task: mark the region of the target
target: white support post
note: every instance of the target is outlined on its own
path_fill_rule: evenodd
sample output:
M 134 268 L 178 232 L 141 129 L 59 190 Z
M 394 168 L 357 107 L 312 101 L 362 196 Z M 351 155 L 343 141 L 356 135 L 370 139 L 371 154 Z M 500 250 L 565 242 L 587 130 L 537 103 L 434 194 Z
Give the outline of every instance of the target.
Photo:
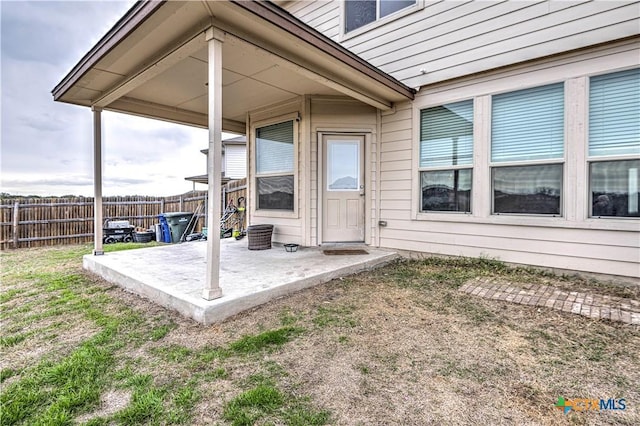
M 203 291 L 203 299 L 212 300 L 222 296 L 222 291 L 219 284 L 220 268 L 220 233 L 221 199 L 222 111 L 222 44 L 224 40 L 224 33 L 216 28 L 209 28 L 206 32 L 206 39 L 208 43 L 208 113 L 209 147 L 207 159 L 208 184 L 207 221 L 208 232 L 207 239 L 207 274 L 205 287 Z
M 92 107 L 93 115 L 94 145 L 94 248 L 93 255 L 104 255 L 103 244 L 103 216 L 102 193 L 102 130 L 101 115 L 102 109 L 97 107 Z

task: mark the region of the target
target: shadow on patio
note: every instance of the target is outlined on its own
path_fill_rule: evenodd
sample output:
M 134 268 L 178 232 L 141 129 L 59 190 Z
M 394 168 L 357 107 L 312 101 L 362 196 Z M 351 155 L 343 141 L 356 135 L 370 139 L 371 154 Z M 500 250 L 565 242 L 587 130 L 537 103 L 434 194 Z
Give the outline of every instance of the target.
M 329 281 L 335 278 L 374 268 L 390 261 L 398 255 L 394 252 L 366 247 L 368 254 L 352 255 L 325 255 L 320 247 L 306 248 L 302 247 L 295 253 L 286 252 L 282 246 L 276 245 L 270 250 L 251 251 L 247 249 L 247 240 L 226 239 L 221 241 L 220 284 L 223 294 L 221 298 L 209 301 L 202 298 L 202 291 L 205 284 L 206 266 L 206 242 L 202 241 L 109 253 L 102 256 L 86 255 L 83 261 L 84 268 L 111 282 L 167 308 L 172 309 L 203 324 L 218 322 L 235 314 L 299 290 Z

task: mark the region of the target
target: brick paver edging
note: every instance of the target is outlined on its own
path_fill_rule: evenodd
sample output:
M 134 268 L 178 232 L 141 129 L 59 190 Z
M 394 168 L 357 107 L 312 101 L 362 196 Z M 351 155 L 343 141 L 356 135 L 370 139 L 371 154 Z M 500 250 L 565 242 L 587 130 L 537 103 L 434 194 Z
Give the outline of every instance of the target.
M 466 293 L 484 298 L 510 302 L 519 304 L 545 307 L 581 315 L 596 319 L 606 319 L 640 326 L 640 301 L 632 299 L 579 292 L 570 292 L 557 289 L 549 286 L 529 284 L 497 283 L 490 279 L 477 279 L 466 283 L 458 290 Z

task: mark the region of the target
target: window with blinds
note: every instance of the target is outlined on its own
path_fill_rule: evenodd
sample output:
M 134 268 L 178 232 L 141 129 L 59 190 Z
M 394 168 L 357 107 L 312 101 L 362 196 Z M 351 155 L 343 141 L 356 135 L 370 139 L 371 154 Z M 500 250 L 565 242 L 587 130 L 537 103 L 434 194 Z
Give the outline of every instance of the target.
M 491 156 L 492 162 L 511 162 L 556 159 L 562 159 L 564 155 L 564 83 L 550 85 L 492 96 L 492 135 Z
M 421 211 L 442 211 L 471 212 L 471 193 L 473 154 L 473 100 L 463 101 L 425 109 L 420 112 L 420 154 L 419 161 L 421 189 Z
M 589 179 L 591 203 L 590 217 L 594 218 L 640 217 L 640 161 L 638 157 L 640 153 L 640 69 L 633 69 L 590 78 L 589 99 Z
M 294 172 L 294 158 L 293 121 L 286 122 L 272 125 L 256 129 L 256 173 L 260 174 L 279 173 Z
M 256 141 L 255 145 L 256 157 L 256 169 L 257 209 L 276 210 L 285 210 L 294 211 L 294 205 L 294 122 L 290 120 L 285 122 L 262 127 L 256 129 Z
M 562 215 L 561 205 L 564 151 L 564 83 L 559 83 L 492 96 L 491 158 L 492 164 L 491 170 L 493 199 L 492 210 L 493 214 L 519 214 Z

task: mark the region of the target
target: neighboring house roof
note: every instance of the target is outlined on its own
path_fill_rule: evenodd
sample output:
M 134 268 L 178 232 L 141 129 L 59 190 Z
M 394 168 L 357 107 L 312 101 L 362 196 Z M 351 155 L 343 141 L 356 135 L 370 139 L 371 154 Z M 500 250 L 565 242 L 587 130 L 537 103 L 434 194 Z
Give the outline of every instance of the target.
M 231 145 L 242 146 L 246 146 L 246 136 L 237 136 L 239 137 L 230 138 L 222 140 L 222 145 L 225 146 Z M 208 149 L 209 148 L 200 150 L 200 152 L 204 154 L 208 154 Z
M 246 145 L 247 141 L 246 136 L 242 135 L 244 136 L 233 137 L 235 138 L 230 138 L 222 140 L 222 142 L 223 146 L 228 145 Z
M 137 2 L 116 24 L 78 63 L 52 91 L 54 100 L 69 103 L 106 109 L 199 126 L 207 127 L 208 54 L 205 30 L 213 25 L 223 32 L 223 130 L 244 132 L 247 111 L 305 94 L 336 96 L 346 95 L 384 110 L 390 109 L 393 103 L 414 98 L 415 91 L 312 28 L 271 2 L 259 1 L 209 1 L 196 2 L 164 1 Z
M 185 180 L 197 183 L 208 185 L 208 175 L 204 174 L 206 175 L 198 175 L 189 177 L 185 177 Z M 221 182 L 222 185 L 224 185 L 230 181 L 231 181 L 231 179 L 223 176 Z
M 223 146 L 231 145 L 242 146 L 246 146 L 246 136 L 242 135 L 237 137 L 224 139 L 222 142 Z M 185 177 L 185 180 L 203 184 L 208 184 L 208 177 L 205 173 L 205 175 L 200 175 L 188 177 Z M 222 181 L 223 185 L 233 179 L 230 178 L 223 175 Z M 207 156 L 209 149 L 203 149 L 199 151 Z

